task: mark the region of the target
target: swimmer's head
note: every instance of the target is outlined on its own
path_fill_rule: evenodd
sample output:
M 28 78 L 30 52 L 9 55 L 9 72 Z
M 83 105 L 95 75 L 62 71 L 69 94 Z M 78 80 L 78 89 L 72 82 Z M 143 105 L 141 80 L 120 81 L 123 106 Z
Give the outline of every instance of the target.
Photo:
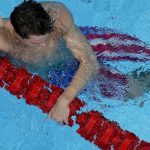
M 31 35 L 41 36 L 44 35 L 53 31 L 53 26 L 55 21 L 51 18 L 41 5 L 41 4 L 33 0 L 24 0 L 22 3 L 15 7 L 10 16 L 11 23 L 13 26 L 17 34 L 21 36 L 24 39 L 30 38 L 30 34 Z

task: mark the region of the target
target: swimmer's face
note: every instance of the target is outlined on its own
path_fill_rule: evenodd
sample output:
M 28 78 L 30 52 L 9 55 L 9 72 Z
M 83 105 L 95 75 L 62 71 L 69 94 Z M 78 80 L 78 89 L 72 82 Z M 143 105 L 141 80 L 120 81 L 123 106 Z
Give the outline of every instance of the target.
M 47 33 L 43 35 L 30 35 L 29 38 L 25 39 L 23 39 L 23 41 L 26 45 L 34 47 L 38 46 L 36 47 L 41 46 L 45 46 L 47 42 L 49 37 L 49 33 Z

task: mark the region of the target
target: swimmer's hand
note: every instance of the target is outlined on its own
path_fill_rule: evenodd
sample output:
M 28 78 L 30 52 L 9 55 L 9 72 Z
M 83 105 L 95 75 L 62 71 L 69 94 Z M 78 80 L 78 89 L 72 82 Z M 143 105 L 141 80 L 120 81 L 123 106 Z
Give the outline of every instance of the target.
M 65 97 L 60 95 L 60 97 L 58 99 L 56 103 L 51 110 L 48 115 L 48 120 L 49 118 L 53 119 L 62 124 L 68 124 L 68 119 L 70 111 L 69 107 L 69 103 L 70 103 Z

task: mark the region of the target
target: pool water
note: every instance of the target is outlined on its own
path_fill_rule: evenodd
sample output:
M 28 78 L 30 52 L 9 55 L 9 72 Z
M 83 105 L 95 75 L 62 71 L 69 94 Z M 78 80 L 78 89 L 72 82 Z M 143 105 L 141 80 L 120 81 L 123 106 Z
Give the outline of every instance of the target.
M 0 89 L 0 150 L 35 150 L 33 149 L 42 150 L 92 150 L 97 150 L 98 148 L 93 144 L 85 140 L 76 133 L 77 126 L 70 128 L 66 126 L 61 126 L 52 120 L 46 120 L 47 115 L 42 113 L 38 108 L 26 104 L 24 100 L 19 100 L 4 89 Z M 119 33 L 131 35 L 141 40 L 148 47 L 150 43 L 149 39 L 150 35 L 150 7 L 149 9 L 150 1 L 148 0 L 142 0 L 144 1 L 136 0 L 131 1 L 129 0 L 114 0 L 113 2 L 110 0 L 70 0 L 69 2 L 66 0 L 58 0 L 65 4 L 72 13 L 75 21 L 78 26 L 95 26 L 103 28 L 112 29 Z M 84 100 L 89 103 L 82 111 L 87 111 L 93 109 L 102 112 L 107 119 L 118 122 L 121 127 L 125 130 L 128 130 L 134 133 L 141 139 L 150 142 L 150 118 L 149 120 L 150 112 L 150 92 L 148 91 L 141 96 L 133 100 L 128 99 L 127 101 L 119 100 L 115 98 L 108 98 L 100 94 L 99 89 L 97 89 L 97 83 L 95 79 L 89 83 L 84 91 L 79 94 L 79 98 Z M 124 74 L 130 74 L 137 69 L 141 72 L 148 72 L 150 65 L 149 61 L 145 62 L 136 61 L 126 61 L 115 62 L 117 61 L 106 61 L 105 64 L 110 65 Z M 9 0 L 0 0 L 0 15 L 4 17 L 8 17 L 14 6 L 15 6 L 21 2 L 21 0 L 7 1 Z M 50 74 L 57 77 L 60 75 L 50 70 Z M 93 94 L 97 98 L 93 101 Z M 70 74 L 68 74 L 68 80 L 70 80 Z M 60 74 L 67 74 L 65 71 Z M 61 86 L 67 86 L 65 83 Z

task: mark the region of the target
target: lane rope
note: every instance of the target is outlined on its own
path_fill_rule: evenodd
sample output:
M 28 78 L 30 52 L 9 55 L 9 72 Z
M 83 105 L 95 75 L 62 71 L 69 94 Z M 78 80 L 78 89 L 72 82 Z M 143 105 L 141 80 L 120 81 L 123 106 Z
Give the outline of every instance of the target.
M 70 104 L 69 126 L 72 127 L 75 123 L 79 125 L 77 132 L 79 134 L 84 138 L 89 141 L 93 143 L 103 150 L 111 150 L 112 146 L 116 150 L 150 150 L 150 143 L 139 139 L 135 134 L 129 131 L 126 131 L 120 128 L 119 124 L 111 121 L 105 118 L 102 113 L 92 110 L 89 112 L 83 112 L 80 114 L 76 112 L 87 104 L 76 97 Z M 44 113 L 48 113 L 57 101 L 57 99 L 63 91 L 63 89 L 56 86 L 45 81 L 41 77 L 32 74 L 22 67 L 15 68 L 15 67 L 6 57 L 0 57 L 0 88 L 4 88 L 19 99 L 21 98 L 25 99 L 27 104 L 36 106 L 40 108 Z M 76 116 L 76 122 L 73 121 L 72 116 Z

